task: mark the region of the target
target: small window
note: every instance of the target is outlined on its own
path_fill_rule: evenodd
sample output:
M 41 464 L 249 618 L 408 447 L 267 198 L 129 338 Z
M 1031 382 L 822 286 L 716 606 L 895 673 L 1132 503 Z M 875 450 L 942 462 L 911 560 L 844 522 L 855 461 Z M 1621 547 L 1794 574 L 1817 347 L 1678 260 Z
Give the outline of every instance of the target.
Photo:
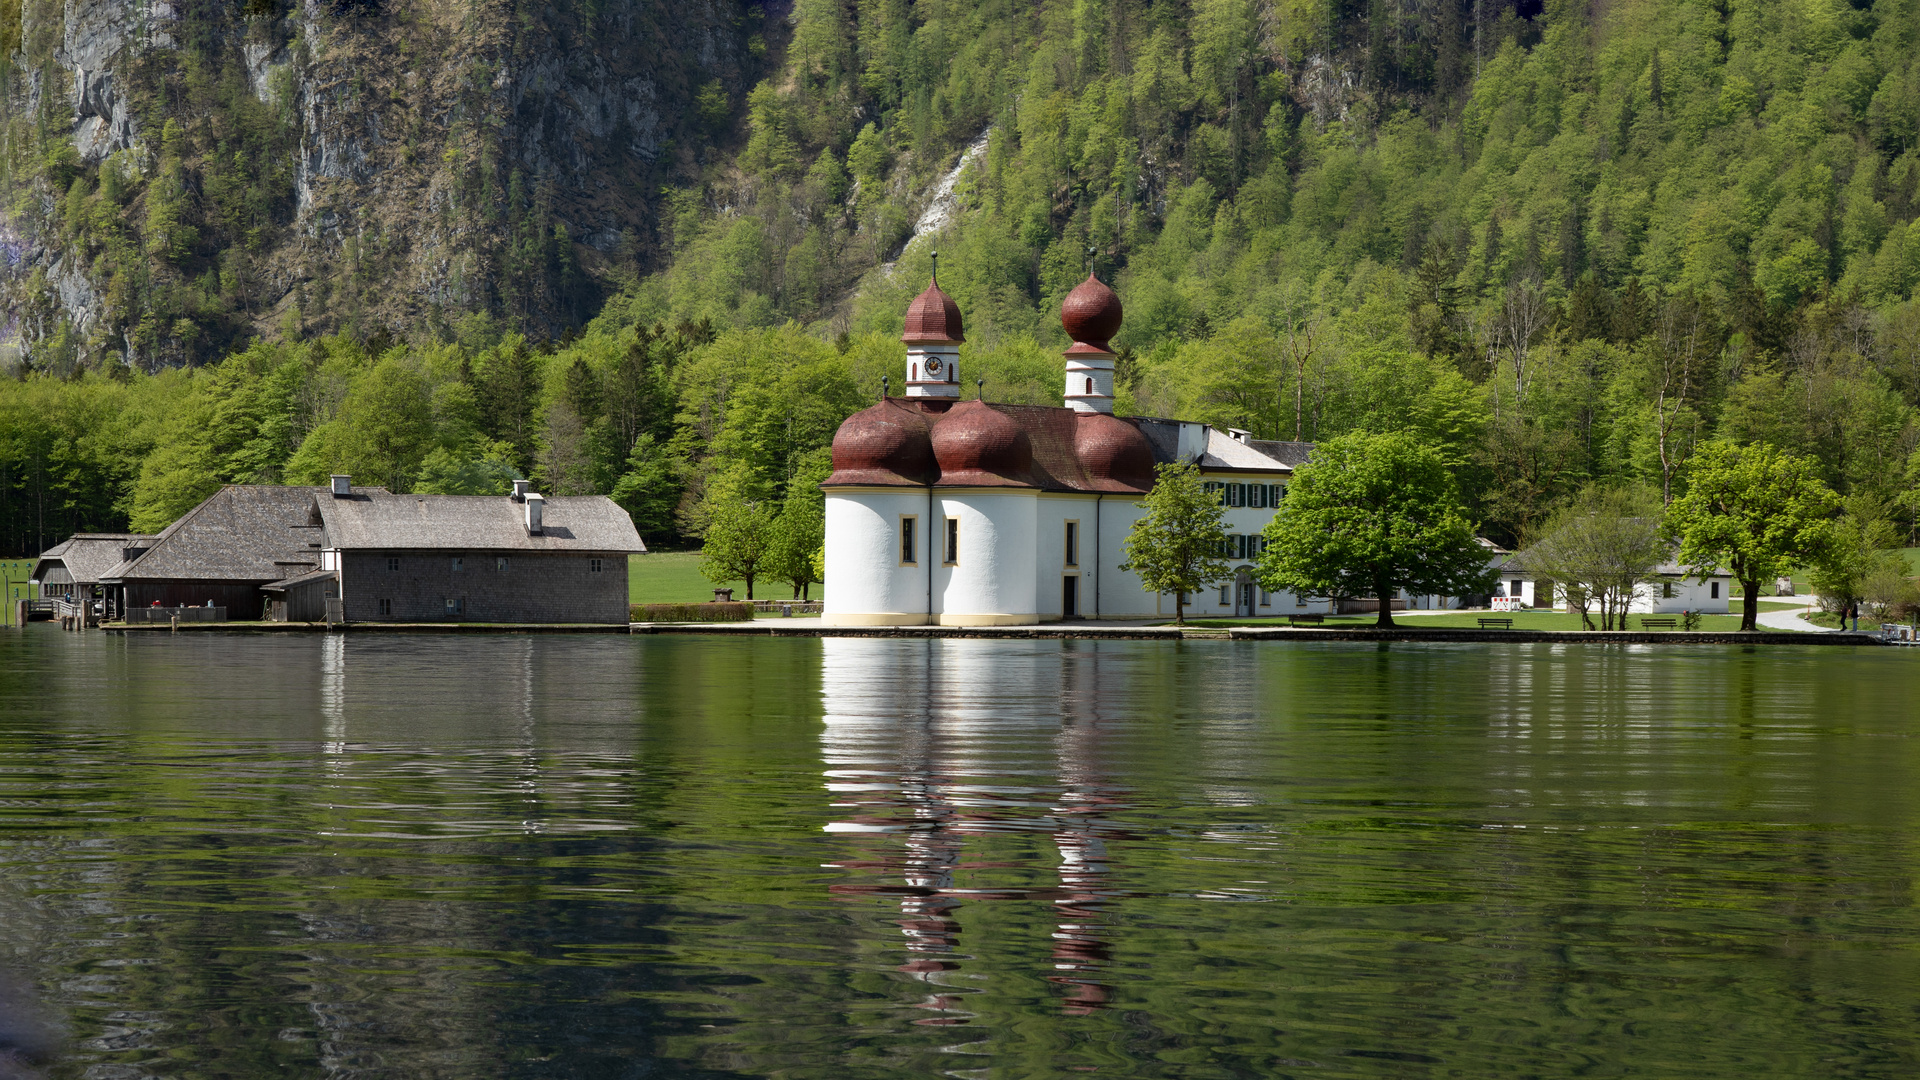
M 400 559 L 397 557 L 388 557 L 387 562 L 387 569 L 391 572 L 398 572 L 400 568 Z
M 1716 581 L 1710 584 L 1710 598 L 1718 600 L 1720 597 L 1720 583 Z
M 1663 598 L 1671 599 L 1674 595 L 1673 585 L 1671 581 L 1662 582 L 1662 594 Z
M 917 565 L 917 547 L 915 533 L 918 519 L 914 516 L 909 515 L 900 517 L 900 565 Z
M 1268 504 L 1268 486 L 1264 484 L 1255 484 L 1248 487 L 1249 497 L 1249 504 L 1254 508 L 1265 508 Z
M 590 572 L 597 573 L 602 572 L 602 560 L 598 558 L 594 558 L 590 560 Z
M 960 520 L 956 517 L 946 517 L 944 523 L 944 563 L 948 565 L 956 565 L 958 560 L 958 535 Z
M 1303 608 L 1307 606 L 1304 596 L 1296 596 L 1296 601 L 1295 606 L 1299 608 Z
M 1079 565 L 1078 554 L 1079 522 L 1070 520 L 1065 523 L 1065 538 L 1064 561 L 1066 567 L 1075 567 Z
M 380 616 L 389 617 L 392 615 L 392 600 L 389 598 L 380 598 L 378 601 L 378 612 Z
M 464 598 L 447 598 L 445 601 L 445 610 L 448 615 L 458 615 L 464 613 Z
M 1094 382 L 1090 377 L 1085 379 L 1085 395 L 1094 395 Z
M 497 556 L 495 560 L 495 568 L 497 572 L 505 572 L 509 570 L 510 564 L 510 558 L 505 556 Z
M 462 557 L 452 557 L 450 560 L 450 568 L 452 572 L 462 572 L 464 561 Z
M 1272 606 L 1272 599 L 1271 595 L 1265 588 L 1261 588 L 1260 593 L 1260 606 L 1267 607 Z
M 1221 584 L 1218 589 L 1218 602 L 1219 606 L 1227 606 L 1230 602 L 1229 598 L 1230 592 L 1230 586 L 1226 584 Z

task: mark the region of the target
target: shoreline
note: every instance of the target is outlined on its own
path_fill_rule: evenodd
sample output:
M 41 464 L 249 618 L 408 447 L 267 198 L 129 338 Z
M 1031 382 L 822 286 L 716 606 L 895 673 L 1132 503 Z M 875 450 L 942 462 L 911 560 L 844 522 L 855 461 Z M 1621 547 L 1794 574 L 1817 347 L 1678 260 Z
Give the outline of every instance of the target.
M 898 638 L 1192 640 L 1465 643 L 1809 645 L 1882 647 L 1891 644 L 1866 633 L 1815 633 L 1761 630 L 1753 632 L 1489 630 L 1400 626 L 1385 631 L 1368 627 L 1243 627 L 1225 628 L 1057 623 L 1020 626 L 949 627 L 925 626 L 828 627 L 811 620 L 757 620 L 734 623 L 522 624 L 436 623 L 191 623 L 175 628 L 165 625 L 110 625 L 95 628 L 112 633 L 226 633 L 575 634 L 689 635 L 809 638 Z

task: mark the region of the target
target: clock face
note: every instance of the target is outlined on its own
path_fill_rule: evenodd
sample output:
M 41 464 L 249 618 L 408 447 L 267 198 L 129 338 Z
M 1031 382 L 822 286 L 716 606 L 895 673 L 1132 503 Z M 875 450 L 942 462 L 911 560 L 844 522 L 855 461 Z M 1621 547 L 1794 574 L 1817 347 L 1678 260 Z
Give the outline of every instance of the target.
M 937 357 L 931 357 L 926 360 L 925 367 L 926 373 L 932 377 L 938 377 L 942 371 L 942 361 Z

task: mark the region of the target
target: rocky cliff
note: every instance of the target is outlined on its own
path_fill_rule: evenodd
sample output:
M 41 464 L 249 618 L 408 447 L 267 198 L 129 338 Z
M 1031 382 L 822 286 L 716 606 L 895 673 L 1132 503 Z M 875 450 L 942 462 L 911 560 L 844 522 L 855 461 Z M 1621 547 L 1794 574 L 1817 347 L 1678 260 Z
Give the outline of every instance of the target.
M 147 367 L 214 356 L 253 334 L 453 328 L 479 314 L 540 336 L 559 334 L 592 314 L 604 288 L 649 266 L 656 248 L 653 207 L 664 189 L 699 177 L 710 149 L 728 144 L 746 91 L 766 65 L 770 17 L 759 5 L 738 0 L 215 0 L 0 0 L 0 91 L 4 91 L 4 296 L 11 333 L 42 368 L 127 361 Z

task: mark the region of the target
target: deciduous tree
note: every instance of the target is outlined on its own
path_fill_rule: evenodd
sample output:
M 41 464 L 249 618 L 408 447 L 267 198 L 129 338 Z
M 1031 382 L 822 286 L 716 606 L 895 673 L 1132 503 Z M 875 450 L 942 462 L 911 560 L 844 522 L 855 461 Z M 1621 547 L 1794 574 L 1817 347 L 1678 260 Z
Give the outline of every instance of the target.
M 1743 594 L 1741 630 L 1756 629 L 1759 585 L 1821 557 L 1830 545 L 1831 520 L 1839 508 L 1836 496 L 1819 478 L 1817 463 L 1764 444 L 1741 446 L 1722 440 L 1701 443 L 1686 470 L 1687 490 L 1668 508 L 1668 528 L 1682 539 L 1678 560 L 1703 572 L 1725 567 L 1740 584 Z
M 1414 594 L 1464 595 L 1491 591 L 1496 575 L 1461 503 L 1455 482 L 1437 454 L 1402 433 L 1345 435 L 1317 445 L 1310 461 L 1298 468 L 1282 508 L 1265 529 L 1267 543 L 1257 568 L 1264 587 L 1304 594 L 1378 598 L 1377 627 L 1392 628 L 1391 601 L 1402 588 Z
M 1144 511 L 1124 540 L 1122 569 L 1138 574 L 1146 591 L 1176 595 L 1176 623 L 1183 623 L 1186 597 L 1225 577 L 1228 567 L 1220 557 L 1226 538 L 1220 495 L 1206 489 L 1200 471 L 1191 463 L 1175 462 L 1157 466 L 1155 487 L 1140 501 Z

